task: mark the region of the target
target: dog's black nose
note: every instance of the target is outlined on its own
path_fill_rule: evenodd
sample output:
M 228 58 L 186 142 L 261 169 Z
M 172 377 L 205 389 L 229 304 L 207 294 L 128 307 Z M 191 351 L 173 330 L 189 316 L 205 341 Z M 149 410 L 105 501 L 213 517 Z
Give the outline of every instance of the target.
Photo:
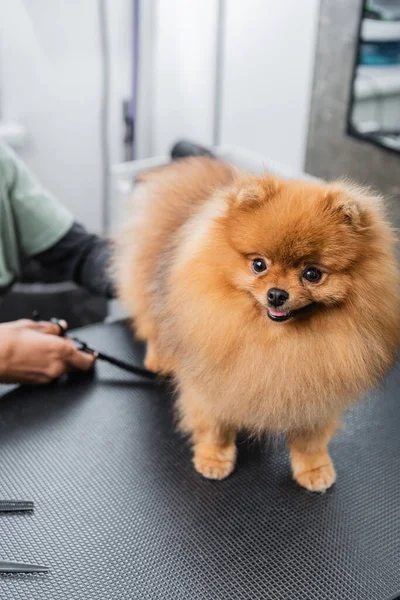
M 284 290 L 277 288 L 270 288 L 267 293 L 267 297 L 269 304 L 273 306 L 274 307 L 279 307 L 283 305 L 288 299 L 289 298 L 289 294 Z

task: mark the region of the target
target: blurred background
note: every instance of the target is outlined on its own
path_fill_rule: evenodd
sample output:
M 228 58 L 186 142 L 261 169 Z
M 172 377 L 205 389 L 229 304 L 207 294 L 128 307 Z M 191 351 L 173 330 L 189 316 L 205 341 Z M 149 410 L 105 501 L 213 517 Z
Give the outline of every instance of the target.
M 168 161 L 171 148 L 178 139 L 188 139 L 216 150 L 222 156 L 254 170 L 271 167 L 291 177 L 303 173 L 329 179 L 345 175 L 376 187 L 386 195 L 394 224 L 400 221 L 400 0 L 127 0 L 0 0 L 0 137 L 12 145 L 44 185 L 73 212 L 77 220 L 94 232 L 113 236 L 122 217 L 122 207 L 136 173 L 147 166 Z M 2 321 L 28 315 L 33 305 L 47 316 L 66 317 L 75 327 L 118 314 L 118 308 L 64 283 L 58 283 L 56 274 L 40 273 L 40 284 L 30 282 L 39 276 L 33 264 L 24 276 L 24 282 L 2 301 Z

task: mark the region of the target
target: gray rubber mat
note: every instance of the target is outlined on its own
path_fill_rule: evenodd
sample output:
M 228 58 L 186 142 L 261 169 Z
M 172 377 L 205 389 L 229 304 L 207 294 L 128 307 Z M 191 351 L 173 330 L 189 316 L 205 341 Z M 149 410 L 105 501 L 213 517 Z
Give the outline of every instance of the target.
M 331 445 L 338 474 L 338 484 L 324 495 L 313 495 L 297 487 L 291 480 L 287 455 L 282 441 L 261 445 L 239 441 L 239 469 L 222 483 L 204 480 L 192 470 L 188 445 L 174 430 L 170 394 L 147 383 L 136 385 L 134 377 L 106 364 L 99 364 L 95 377 L 78 378 L 43 388 L 14 390 L 3 395 L 0 406 L 0 498 L 25 498 L 35 500 L 35 514 L 0 515 L 0 558 L 50 565 L 49 575 L 21 575 L 0 577 L 0 599 L 93 600 L 153 599 L 168 600 L 290 599 L 307 600 L 386 600 L 400 590 L 400 370 L 391 373 L 382 389 L 374 393 L 347 415 L 342 430 Z M 102 350 L 141 364 L 142 347 L 134 347 L 125 324 L 88 327 L 79 335 Z

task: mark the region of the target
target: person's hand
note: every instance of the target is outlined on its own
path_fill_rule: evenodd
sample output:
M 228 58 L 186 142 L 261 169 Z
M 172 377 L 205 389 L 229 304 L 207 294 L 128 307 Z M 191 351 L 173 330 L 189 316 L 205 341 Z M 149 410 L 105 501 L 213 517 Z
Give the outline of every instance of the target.
M 56 323 L 46 322 L 38 322 L 27 320 L 21 320 L 13 322 L 0 324 L 0 383 L 25 383 L 30 384 L 47 383 L 72 370 L 90 370 L 93 366 L 95 359 L 92 355 L 79 351 L 70 339 L 59 337 L 60 328 Z

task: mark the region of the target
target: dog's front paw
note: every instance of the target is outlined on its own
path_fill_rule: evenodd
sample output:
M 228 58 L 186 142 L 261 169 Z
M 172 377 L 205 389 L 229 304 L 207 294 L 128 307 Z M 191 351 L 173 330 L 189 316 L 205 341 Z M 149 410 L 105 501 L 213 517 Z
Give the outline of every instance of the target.
M 223 448 L 216 446 L 199 444 L 197 448 L 195 445 L 194 452 L 193 463 L 196 470 L 198 472 L 206 478 L 210 479 L 221 480 L 229 476 L 234 471 L 236 460 L 236 447 L 234 444 Z
M 303 487 L 314 492 L 323 492 L 330 488 L 334 483 L 336 479 L 336 474 L 332 463 L 330 463 L 301 473 L 297 473 L 295 476 L 296 481 Z

